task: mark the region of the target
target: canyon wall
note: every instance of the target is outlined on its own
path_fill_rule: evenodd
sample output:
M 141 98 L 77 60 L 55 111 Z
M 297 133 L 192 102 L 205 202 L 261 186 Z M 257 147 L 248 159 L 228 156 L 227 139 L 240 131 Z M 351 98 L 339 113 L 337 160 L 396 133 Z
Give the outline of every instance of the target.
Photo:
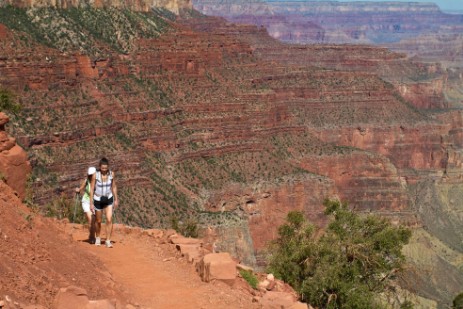
M 266 246 L 290 209 L 303 210 L 314 224 L 325 225 L 322 202 L 326 197 L 338 197 L 347 200 L 352 208 L 387 216 L 398 222 L 435 231 L 435 237 L 460 252 L 463 248 L 455 242 L 461 230 L 459 217 L 441 221 L 441 225 L 432 228 L 433 197 L 441 196 L 439 207 L 450 207 L 449 213 L 458 213 L 455 199 L 459 194 L 463 122 L 460 112 L 447 110 L 447 101 L 442 92 L 447 73 L 438 65 L 422 63 L 382 47 L 325 45 L 307 46 L 283 44 L 268 36 L 266 30 L 255 26 L 231 24 L 220 18 L 208 17 L 193 11 L 177 17 L 162 11 L 154 11 L 146 15 L 102 9 L 91 11 L 107 18 L 98 20 L 121 34 L 115 41 L 111 35 L 93 32 L 90 20 L 82 20 L 82 28 L 70 27 L 78 20 L 59 10 L 12 10 L 6 6 L 3 10 L 13 16 L 0 30 L 0 85 L 16 92 L 23 110 L 14 120 L 11 131 L 27 152 L 33 166 L 31 181 L 35 202 L 45 212 L 56 198 L 73 197 L 75 187 L 84 177 L 88 166 L 96 165 L 100 157 L 107 156 L 116 174 L 121 203 L 117 218 L 125 223 L 146 227 L 169 227 L 173 219 L 192 220 L 204 227 L 211 227 L 218 236 L 217 250 L 229 251 L 246 263 L 263 265 Z M 57 44 L 63 31 L 78 39 L 80 31 L 85 34 L 85 45 Z M 34 31 L 26 32 L 16 21 L 26 17 Z M 60 24 L 64 17 L 68 23 L 57 29 L 48 29 L 47 24 Z M 422 191 L 435 192 L 422 202 L 419 198 Z M 450 296 L 427 295 L 442 302 Z M 444 188 L 451 183 L 453 193 L 446 195 Z M 87 16 L 89 9 L 81 8 L 78 16 Z
M 134 11 L 147 12 L 154 8 L 164 8 L 178 14 L 181 9 L 191 9 L 192 7 L 191 0 L 133 0 L 128 1 L 124 0 L 0 0 L 0 7 L 2 6 L 11 5 L 24 8 L 30 8 L 51 7 L 64 9 L 71 8 L 85 7 L 102 8 L 109 8 L 126 9 Z
M 249 24 L 265 27 L 272 37 L 285 42 L 303 44 L 313 43 L 358 44 L 367 44 L 382 45 L 397 51 L 403 52 L 422 61 L 433 62 L 445 62 L 445 66 L 462 66 L 461 47 L 461 32 L 463 28 L 463 18 L 461 14 L 445 14 L 434 3 L 406 2 L 349 2 L 327 1 L 258 1 L 250 3 L 240 0 L 229 1 L 199 0 L 193 0 L 193 6 L 200 11 L 209 15 L 222 16 L 233 22 Z

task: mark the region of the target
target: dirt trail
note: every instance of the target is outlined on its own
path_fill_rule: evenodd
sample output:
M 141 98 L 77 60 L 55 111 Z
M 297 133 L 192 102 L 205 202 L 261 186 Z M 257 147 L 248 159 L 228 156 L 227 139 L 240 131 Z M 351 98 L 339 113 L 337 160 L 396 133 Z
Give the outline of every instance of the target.
M 129 303 L 138 305 L 142 308 L 186 308 L 258 308 L 257 304 L 252 302 L 252 297 L 238 288 L 233 289 L 221 282 L 205 283 L 200 280 L 192 265 L 177 256 L 175 250 L 171 245 L 161 244 L 152 238 L 138 233 L 134 235 L 121 232 L 117 227 L 113 238 L 114 247 L 109 249 L 104 246 L 97 247 L 85 241 L 88 234 L 82 229 L 74 229 L 73 236 L 81 248 L 97 256 L 104 264 L 111 274 L 114 281 L 125 292 L 124 299 Z

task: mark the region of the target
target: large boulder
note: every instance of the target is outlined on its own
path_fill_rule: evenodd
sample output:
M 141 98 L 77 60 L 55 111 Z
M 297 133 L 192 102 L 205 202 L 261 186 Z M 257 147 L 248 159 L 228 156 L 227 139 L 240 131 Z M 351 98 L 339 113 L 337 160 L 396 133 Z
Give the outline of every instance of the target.
M 191 263 L 199 261 L 203 255 L 203 250 L 200 245 L 196 244 L 177 244 L 176 247 L 187 260 Z
M 182 256 L 186 257 L 189 262 L 199 261 L 204 254 L 203 253 L 202 245 L 203 243 L 202 239 L 190 238 L 175 234 L 168 238 L 170 242 L 176 245 L 177 250 L 181 251 Z
M 201 259 L 197 265 L 197 269 L 203 281 L 208 282 L 215 280 L 219 280 L 224 282 L 230 285 L 233 285 L 237 276 L 237 272 L 236 267 L 237 263 L 232 258 L 228 252 L 224 252 L 222 253 L 211 253 L 206 255 Z

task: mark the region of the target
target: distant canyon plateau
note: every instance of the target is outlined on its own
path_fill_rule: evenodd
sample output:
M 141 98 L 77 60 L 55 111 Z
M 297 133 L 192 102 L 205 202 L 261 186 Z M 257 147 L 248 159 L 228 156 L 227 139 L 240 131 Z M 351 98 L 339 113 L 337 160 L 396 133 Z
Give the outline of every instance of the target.
M 413 229 L 413 240 L 405 249 L 409 265 L 401 284 L 405 294 L 424 308 L 445 308 L 463 287 L 463 114 L 463 15 L 444 14 L 433 4 L 403 3 L 371 3 L 247 1 L 173 1 L 94 2 L 78 1 L 0 1 L 0 86 L 14 92 L 22 110 L 11 115 L 6 130 L 27 153 L 32 169 L 27 188 L 16 188 L 29 202 L 48 214 L 64 203 L 72 203 L 74 189 L 85 176 L 86 167 L 97 164 L 100 157 L 107 156 L 117 176 L 121 202 L 118 217 L 123 223 L 144 227 L 170 227 L 173 219 L 196 222 L 200 227 L 213 229 L 218 250 L 229 251 L 244 263 L 258 268 L 265 265 L 266 246 L 275 236 L 289 210 L 302 210 L 313 223 L 324 226 L 323 199 L 336 197 L 346 201 L 359 212 L 376 213 Z M 5 182 L 14 182 L 6 172 Z

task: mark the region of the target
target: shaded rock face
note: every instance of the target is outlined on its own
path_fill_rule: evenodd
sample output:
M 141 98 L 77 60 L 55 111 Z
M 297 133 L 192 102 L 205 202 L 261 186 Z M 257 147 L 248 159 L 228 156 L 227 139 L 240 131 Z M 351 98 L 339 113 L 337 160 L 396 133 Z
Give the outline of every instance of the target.
M 7 0 L 0 0 L 0 6 L 11 5 L 25 8 L 34 7 L 53 7 L 66 9 L 66 8 L 90 6 L 96 8 L 110 8 L 127 9 L 135 11 L 149 12 L 153 8 L 165 8 L 176 13 L 178 13 L 180 9 L 192 9 L 191 0 L 135 0 L 131 1 L 109 0 L 99 0 L 93 1 L 86 0 L 82 1 L 78 0 Z
M 20 198 L 24 198 L 26 195 L 26 182 L 31 171 L 31 166 L 27 158 L 27 154 L 22 147 L 16 144 L 16 140 L 8 135 L 5 130 L 5 126 L 9 121 L 8 115 L 0 112 L 0 172 L 2 175 L 3 181 L 7 184 L 14 190 L 15 190 Z

